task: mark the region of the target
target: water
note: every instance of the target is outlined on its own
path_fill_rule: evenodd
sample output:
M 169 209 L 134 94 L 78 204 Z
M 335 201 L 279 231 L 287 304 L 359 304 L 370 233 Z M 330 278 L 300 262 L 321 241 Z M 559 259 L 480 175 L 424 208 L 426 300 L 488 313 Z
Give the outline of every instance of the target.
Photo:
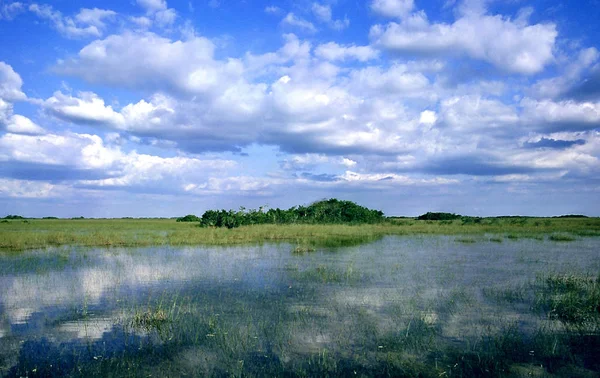
M 441 372 L 437 353 L 448 346 L 466 348 L 485 334 L 514 326 L 528 335 L 549 321 L 521 301 L 506 304 L 490 298 L 490 292 L 532 284 L 537 275 L 552 272 L 598 275 L 600 238 L 585 238 L 566 243 L 530 239 L 506 240 L 501 243 L 490 242 L 487 237 L 478 237 L 475 243 L 462 243 L 452 236 L 387 237 L 361 246 L 322 249 L 304 254 L 293 253 L 294 246 L 286 244 L 240 247 L 164 247 L 125 249 L 92 249 L 58 248 L 0 257 L 0 374 L 8 376 L 61 375 L 87 376 L 92 375 L 206 375 L 219 376 L 242 375 L 320 375 L 325 370 L 340 375 L 357 371 L 367 375 L 408 370 L 411 361 Z

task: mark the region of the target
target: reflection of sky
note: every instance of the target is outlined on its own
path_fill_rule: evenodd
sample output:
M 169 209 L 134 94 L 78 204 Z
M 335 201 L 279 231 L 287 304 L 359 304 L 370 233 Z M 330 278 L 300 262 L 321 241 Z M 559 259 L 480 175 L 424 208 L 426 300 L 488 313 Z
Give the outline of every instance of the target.
M 156 290 L 161 290 L 170 286 L 192 281 L 209 281 L 225 282 L 242 280 L 249 286 L 262 286 L 273 280 L 273 276 L 263 274 L 283 254 L 272 247 L 230 248 L 203 249 L 187 247 L 185 248 L 152 248 L 133 250 L 112 249 L 108 251 L 96 250 L 81 252 L 95 257 L 87 260 L 77 259 L 74 264 L 60 270 L 44 270 L 45 266 L 36 266 L 35 261 L 31 260 L 31 271 L 5 275 L 0 278 L 0 307 L 11 324 L 21 324 L 27 322 L 34 313 L 53 307 L 77 309 L 81 310 L 84 306 L 98 306 L 102 300 L 115 301 L 123 293 L 133 294 L 150 287 Z M 10 259 L 2 259 L 0 264 L 10 264 Z M 41 259 L 43 263 L 48 259 Z
M 86 250 L 72 253 L 65 264 L 56 264 L 40 251 L 40 260 L 35 260 L 36 252 L 29 252 L 19 256 L 0 258 L 0 337 L 51 334 L 63 340 L 75 339 L 99 339 L 123 319 L 122 307 L 147 303 L 147 296 L 173 295 L 186 287 L 196 290 L 218 286 L 227 287 L 247 299 L 273 288 L 316 287 L 318 296 L 306 297 L 304 305 L 313 306 L 312 311 L 333 306 L 366 308 L 375 313 L 381 313 L 392 304 L 402 306 L 409 299 L 417 296 L 424 303 L 431 302 L 455 288 L 526 282 L 534 278 L 536 272 L 561 271 L 597 272 L 600 266 L 591 264 L 597 257 L 599 239 L 583 239 L 565 244 L 530 240 L 506 241 L 500 244 L 483 241 L 472 244 L 456 243 L 454 237 L 389 237 L 371 244 L 334 251 L 319 251 L 301 256 L 290 254 L 290 245 L 222 248 L 164 247 L 132 249 Z M 302 272 L 324 264 L 343 272 L 349 267 L 366 279 L 358 285 L 324 285 L 319 282 L 294 281 L 295 277 L 288 274 L 292 265 Z M 436 313 L 428 313 L 429 317 L 436 318 Z M 233 295 L 226 300 L 235 300 Z M 290 308 L 298 303 L 289 303 Z

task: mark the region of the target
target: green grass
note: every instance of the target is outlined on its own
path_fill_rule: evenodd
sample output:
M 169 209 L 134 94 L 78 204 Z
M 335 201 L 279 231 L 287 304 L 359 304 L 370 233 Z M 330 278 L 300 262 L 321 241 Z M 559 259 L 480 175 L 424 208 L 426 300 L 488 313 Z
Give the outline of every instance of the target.
M 159 245 L 226 245 L 269 242 L 289 242 L 297 245 L 314 247 L 319 246 L 332 247 L 348 245 L 355 245 L 387 235 L 407 235 L 424 234 L 461 235 L 462 240 L 472 239 L 472 235 L 494 234 L 505 236 L 509 239 L 530 238 L 541 238 L 545 235 L 551 235 L 550 239 L 556 241 L 565 241 L 573 235 L 588 236 L 600 236 L 600 218 L 483 218 L 479 223 L 464 223 L 460 221 L 420 221 L 408 219 L 392 219 L 382 224 L 348 225 L 265 225 L 245 226 L 234 229 L 197 227 L 197 223 L 177 222 L 173 219 L 79 219 L 75 220 L 53 219 L 30 219 L 27 224 L 20 220 L 13 220 L 0 224 L 0 250 L 20 250 L 64 245 L 87 246 L 124 246 L 129 247 Z
M 560 234 L 554 234 L 549 237 L 549 240 L 553 241 L 562 242 L 567 242 L 576 240 L 576 238 L 570 235 Z

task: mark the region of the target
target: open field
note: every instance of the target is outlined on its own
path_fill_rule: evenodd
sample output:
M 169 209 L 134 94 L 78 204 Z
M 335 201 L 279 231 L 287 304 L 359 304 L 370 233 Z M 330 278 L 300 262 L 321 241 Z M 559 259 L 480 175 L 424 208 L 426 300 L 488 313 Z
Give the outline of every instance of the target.
M 64 245 L 91 246 L 124 246 L 129 247 L 163 245 L 223 245 L 270 242 L 288 242 L 300 245 L 342 245 L 373 240 L 388 235 L 462 235 L 474 241 L 485 239 L 486 235 L 498 242 L 507 239 L 532 238 L 550 238 L 557 241 L 589 236 L 600 236 L 600 218 L 487 218 L 471 220 L 435 221 L 420 221 L 408 218 L 393 219 L 380 224 L 350 225 L 266 225 L 244 226 L 235 229 L 200 227 L 195 223 L 177 222 L 172 219 L 94 219 L 60 220 L 48 219 L 10 220 L 0 223 L 0 251 L 14 251 Z

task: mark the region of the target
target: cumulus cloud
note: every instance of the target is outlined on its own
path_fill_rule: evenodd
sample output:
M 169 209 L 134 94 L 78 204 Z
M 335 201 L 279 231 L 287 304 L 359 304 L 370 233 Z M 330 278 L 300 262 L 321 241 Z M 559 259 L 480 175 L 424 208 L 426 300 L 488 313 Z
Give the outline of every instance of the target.
M 576 58 L 568 62 L 562 73 L 557 76 L 540 80 L 533 85 L 529 90 L 529 94 L 539 99 L 551 99 L 563 96 L 572 97 L 577 96 L 577 92 L 582 92 L 577 88 L 585 85 L 585 81 L 580 81 L 585 74 L 593 74 L 589 69 L 594 67 L 600 58 L 600 54 L 596 48 L 592 47 L 583 49 L 579 52 Z M 590 79 L 586 77 L 586 81 Z
M 290 12 L 282 19 L 281 24 L 287 26 L 299 29 L 309 33 L 313 33 L 317 32 L 317 28 L 309 21 L 295 15 L 294 13 Z
M 327 24 L 331 28 L 335 30 L 342 30 L 348 27 L 350 23 L 349 18 L 339 19 L 333 19 L 332 14 L 331 6 L 326 4 L 313 3 L 311 8 L 313 13 L 317 19 L 321 22 Z
M 209 39 L 197 37 L 184 41 L 173 41 L 150 32 L 140 33 L 127 32 L 120 35 L 112 35 L 105 39 L 92 42 L 79 51 L 77 58 L 59 63 L 55 68 L 56 72 L 80 77 L 89 82 L 153 91 L 175 92 L 181 94 L 200 95 L 222 90 L 227 85 L 240 79 L 243 69 L 242 63 L 235 59 L 219 61 L 214 58 L 215 45 Z
M 414 0 L 375 0 L 370 5 L 372 10 L 376 13 L 386 17 L 395 18 L 400 18 L 404 17 L 414 10 Z
M 167 8 L 167 2 L 164 0 L 136 0 L 137 4 L 145 10 L 150 13 L 153 13 L 159 11 L 168 9 Z
M 0 99 L 3 99 L 7 101 L 14 101 L 23 100 L 27 97 L 25 95 L 21 90 L 23 82 L 19 74 L 16 73 L 11 66 L 1 61 L 0 62 Z
M 0 179 L 0 198 L 11 198 L 20 199 L 25 198 L 36 199 L 56 197 L 65 192 L 56 189 L 60 189 L 56 185 L 46 182 L 2 178 L 1 178 Z
M 81 20 L 63 16 L 61 12 L 54 10 L 52 6 L 43 4 L 41 5 L 34 3 L 28 7 L 29 11 L 35 14 L 41 19 L 47 20 L 61 34 L 68 38 L 75 38 L 98 37 L 102 35 L 101 27 L 90 23 L 87 21 L 91 21 L 97 24 L 99 20 L 106 17 L 106 13 L 103 17 L 97 18 L 102 13 L 95 10 L 90 10 L 86 12 L 77 14 L 81 16 Z
M 323 59 L 331 61 L 341 61 L 353 59 L 364 62 L 378 58 L 379 52 L 370 46 L 340 45 L 334 42 L 329 42 L 318 46 L 315 50 L 315 55 Z
M 46 132 L 43 128 L 36 124 L 28 118 L 21 115 L 13 115 L 7 123 L 6 126 L 6 131 L 17 134 L 23 134 L 40 135 Z
M 74 17 L 76 21 L 82 24 L 86 24 L 95 26 L 101 29 L 105 27 L 105 21 L 114 19 L 117 13 L 111 10 L 107 10 L 95 8 L 92 9 L 84 8 Z
M 499 131 L 514 131 L 512 130 L 506 130 L 507 127 L 518 124 L 519 118 L 515 109 L 497 100 L 483 98 L 479 96 L 461 96 L 459 97 L 453 97 L 443 100 L 440 105 L 440 121 L 455 131 L 461 131 L 463 132 L 476 129 L 485 130 L 489 133 L 493 129 L 502 129 Z
M 370 37 L 376 45 L 393 52 L 404 53 L 445 55 L 462 54 L 474 59 L 486 61 L 503 70 L 524 74 L 533 74 L 541 71 L 554 60 L 553 50 L 557 36 L 556 26 L 551 23 L 530 25 L 522 21 L 514 20 L 498 15 L 489 15 L 469 14 L 458 19 L 453 23 L 430 23 L 425 13 L 420 11 L 403 20 L 399 23 L 391 22 L 386 25 L 374 25 L 370 31 Z
M 524 98 L 520 104 L 523 109 L 523 122 L 534 125 L 543 130 L 555 132 L 558 131 L 579 131 L 596 129 L 600 127 L 600 102 L 577 102 L 570 100 L 557 102 L 550 100 L 535 100 L 528 98 Z
M 11 20 L 18 15 L 26 11 L 26 8 L 24 4 L 20 2 L 11 2 L 13 3 L 8 3 L 0 5 L 0 20 Z
M 236 166 L 235 162 L 222 159 L 200 159 L 180 156 L 176 157 L 162 157 L 134 152 L 124 152 L 117 146 L 107 146 L 98 135 L 69 133 L 65 134 L 47 134 L 40 136 L 19 135 L 10 133 L 0 137 L 0 160 L 2 164 L 0 175 L 16 180 L 35 181 L 43 180 L 69 182 L 77 186 L 101 189 L 117 189 L 152 192 L 177 192 L 184 193 L 189 185 L 195 185 L 207 182 L 209 172 L 226 172 Z

